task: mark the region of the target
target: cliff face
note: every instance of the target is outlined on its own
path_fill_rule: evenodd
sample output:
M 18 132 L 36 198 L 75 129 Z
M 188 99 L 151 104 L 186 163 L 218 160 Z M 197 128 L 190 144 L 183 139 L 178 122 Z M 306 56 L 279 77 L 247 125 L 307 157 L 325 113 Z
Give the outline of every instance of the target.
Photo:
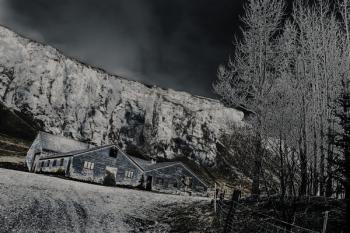
M 210 166 L 214 165 L 217 152 L 216 143 L 222 132 L 229 130 L 231 124 L 242 124 L 243 113 L 237 110 L 224 107 L 219 101 L 193 96 L 187 93 L 153 87 L 149 87 L 134 81 L 129 81 L 83 64 L 73 59 L 66 57 L 54 48 L 37 43 L 19 36 L 6 28 L 0 26 L 0 101 L 8 107 L 30 116 L 36 121 L 40 123 L 43 130 L 55 134 L 69 136 L 75 139 L 87 141 L 99 145 L 107 143 L 117 143 L 124 148 L 133 148 L 154 157 L 172 158 L 184 155 L 205 165 Z

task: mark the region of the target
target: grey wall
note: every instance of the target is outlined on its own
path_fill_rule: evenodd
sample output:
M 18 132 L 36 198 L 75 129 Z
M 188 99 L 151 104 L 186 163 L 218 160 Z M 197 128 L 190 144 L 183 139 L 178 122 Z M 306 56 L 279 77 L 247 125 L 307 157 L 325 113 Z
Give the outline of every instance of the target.
M 61 158 L 51 159 L 41 160 L 37 161 L 36 172 L 52 173 L 56 173 L 60 171 L 62 171 L 66 172 L 68 167 L 69 161 L 71 158 L 72 157 L 64 157 L 66 158 Z M 53 161 L 55 161 L 56 159 L 56 166 L 53 166 Z M 61 159 L 63 159 L 63 165 L 61 165 Z M 44 162 L 44 166 L 42 166 L 42 162 Z M 47 164 L 48 162 L 50 162 L 48 167 Z M 45 152 L 43 152 L 44 157 L 45 156 Z
M 136 186 L 140 185 L 141 178 L 143 173 L 132 161 L 126 157 L 123 153 L 119 152 L 117 158 L 118 169 L 116 183 L 122 185 L 127 185 Z M 133 178 L 125 178 L 125 171 L 132 171 L 133 173 Z
M 26 158 L 26 163 L 29 171 L 32 172 L 33 163 L 35 162 L 34 159 L 35 159 L 34 156 L 36 153 L 41 153 L 40 135 L 39 133 L 33 142 L 27 153 Z M 38 160 L 39 156 L 37 156 L 36 160 Z
M 201 183 L 199 179 L 190 172 L 181 164 L 174 165 L 155 170 L 146 172 L 146 176 L 152 176 L 153 178 L 152 183 L 153 181 L 152 188 L 153 190 L 164 191 L 174 192 L 178 191 L 199 193 L 202 192 L 206 192 L 207 190 L 206 186 Z M 192 183 L 191 187 L 187 187 L 182 181 L 184 177 L 192 177 Z M 161 178 L 166 181 L 162 184 L 157 183 L 157 178 Z M 177 187 L 173 187 L 175 182 Z
M 103 183 L 104 178 L 106 174 L 106 166 L 117 168 L 116 184 L 125 185 L 138 186 L 142 175 L 142 172 L 128 159 L 122 153 L 118 152 L 116 158 L 110 156 L 110 148 L 109 148 L 91 152 L 85 154 L 73 157 L 70 174 L 72 178 L 94 182 L 99 183 Z M 85 161 L 94 163 L 94 170 L 84 169 L 84 163 Z M 133 171 L 133 178 L 125 178 L 125 171 Z

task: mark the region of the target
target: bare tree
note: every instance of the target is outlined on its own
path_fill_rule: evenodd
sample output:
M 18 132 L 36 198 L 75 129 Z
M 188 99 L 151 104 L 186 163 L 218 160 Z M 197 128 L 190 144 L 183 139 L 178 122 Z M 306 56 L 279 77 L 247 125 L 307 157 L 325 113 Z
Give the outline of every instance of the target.
M 276 79 L 275 62 L 276 53 L 275 48 L 276 43 L 275 36 L 280 28 L 284 7 L 284 2 L 280 0 L 249 0 L 245 8 L 245 15 L 242 19 L 245 26 L 242 30 L 243 37 L 241 41 L 236 43 L 236 50 L 233 58 L 226 67 L 220 66 L 218 74 L 218 81 L 214 86 L 215 91 L 222 96 L 225 101 L 234 106 L 238 106 L 244 109 L 253 115 L 251 123 L 255 126 L 255 135 L 256 147 L 254 165 L 252 193 L 258 195 L 260 191 L 259 186 L 260 186 L 261 164 L 264 151 L 263 148 L 264 127 L 266 114 L 269 108 L 268 97 L 270 94 Z

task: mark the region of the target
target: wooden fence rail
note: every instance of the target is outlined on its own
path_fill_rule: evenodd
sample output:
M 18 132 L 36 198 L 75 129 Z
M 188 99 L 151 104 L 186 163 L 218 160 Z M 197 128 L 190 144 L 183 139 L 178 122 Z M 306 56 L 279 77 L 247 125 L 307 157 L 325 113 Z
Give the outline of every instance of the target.
M 309 229 L 293 224 L 287 222 L 267 215 L 263 213 L 258 212 L 240 203 L 239 204 L 240 191 L 235 191 L 232 196 L 230 204 L 226 204 L 222 199 L 217 200 L 217 199 L 214 200 L 214 204 L 216 208 L 216 213 L 220 223 L 224 228 L 224 233 L 230 233 L 235 232 L 235 227 L 239 226 L 244 224 L 252 226 L 259 229 L 259 232 L 264 233 L 320 233 L 320 232 Z M 249 219 L 239 219 L 237 212 L 242 210 L 249 211 L 252 215 L 256 215 L 259 218 Z

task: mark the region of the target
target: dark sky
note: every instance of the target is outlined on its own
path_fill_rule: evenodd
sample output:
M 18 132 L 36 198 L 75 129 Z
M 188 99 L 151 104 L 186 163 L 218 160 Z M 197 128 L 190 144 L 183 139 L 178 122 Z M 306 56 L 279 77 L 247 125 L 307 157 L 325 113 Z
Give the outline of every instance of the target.
M 188 91 L 194 94 L 213 97 L 212 88 L 212 83 L 216 78 L 216 71 L 219 64 L 226 62 L 232 50 L 232 41 L 235 34 L 239 32 L 239 17 L 242 13 L 243 4 L 247 0 L 102 0 L 0 0 L 0 23 L 30 38 L 53 46 L 63 51 L 65 54 L 92 65 L 100 67 L 111 73 L 153 85 L 180 90 Z

